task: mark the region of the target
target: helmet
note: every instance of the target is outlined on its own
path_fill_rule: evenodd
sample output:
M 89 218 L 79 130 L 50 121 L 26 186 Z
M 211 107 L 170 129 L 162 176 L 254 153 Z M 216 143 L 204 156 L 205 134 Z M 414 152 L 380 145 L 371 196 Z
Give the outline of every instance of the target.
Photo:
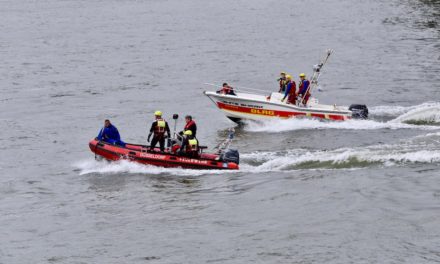
M 184 135 L 192 136 L 192 131 L 190 130 L 185 130 L 184 133 Z
M 300 73 L 299 77 L 305 77 L 306 75 L 304 73 Z
M 280 75 L 282 74 L 286 75 L 284 74 L 288 74 L 286 72 L 282 71 L 280 74 Z
M 162 116 L 162 112 L 158 110 L 159 111 L 155 111 L 154 115 L 157 116 Z
M 289 80 L 293 77 L 290 75 L 286 75 L 286 79 L 290 79 Z

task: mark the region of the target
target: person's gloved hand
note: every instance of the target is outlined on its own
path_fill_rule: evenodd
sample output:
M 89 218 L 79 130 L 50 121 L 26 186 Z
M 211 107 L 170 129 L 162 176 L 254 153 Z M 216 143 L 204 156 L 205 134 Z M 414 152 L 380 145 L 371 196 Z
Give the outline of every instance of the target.
M 147 142 L 150 142 L 150 139 L 152 134 L 151 133 L 148 135 Z

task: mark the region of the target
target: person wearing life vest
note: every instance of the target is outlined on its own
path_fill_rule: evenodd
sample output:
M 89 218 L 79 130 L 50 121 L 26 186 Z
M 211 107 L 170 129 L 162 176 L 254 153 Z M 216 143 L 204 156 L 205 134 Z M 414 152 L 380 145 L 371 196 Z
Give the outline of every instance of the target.
M 184 155 L 186 156 L 195 158 L 198 157 L 199 148 L 198 145 L 198 141 L 193 135 L 191 130 L 185 130 L 184 133 L 182 143 L 179 152 L 180 155 Z
M 98 140 L 106 142 L 114 145 L 118 145 L 124 147 L 126 143 L 124 142 L 120 139 L 120 135 L 117 128 L 112 124 L 111 124 L 110 120 L 106 119 L 104 123 L 104 126 L 100 131 L 97 137 Z
M 305 75 L 306 74 L 302 73 L 299 75 L 300 77 L 299 91 L 298 95 L 302 97 L 302 101 L 301 101 L 303 105 L 307 105 L 307 103 L 310 97 L 310 92 L 309 88 L 310 84 L 309 80 L 307 80 Z
M 285 93 L 286 88 L 287 84 L 286 78 L 286 74 L 285 72 L 281 72 L 280 74 L 280 78 L 276 80 L 279 82 L 279 93 Z
M 226 83 L 223 83 L 222 88 L 221 90 L 217 91 L 217 93 L 228 95 L 236 95 L 234 91 L 234 88 L 230 86 Z
M 185 118 L 186 123 L 184 127 L 183 131 L 179 132 L 180 135 L 183 135 L 184 131 L 189 130 L 192 132 L 192 136 L 196 138 L 197 126 L 194 120 L 193 120 L 191 115 L 186 115 Z
M 162 112 L 157 110 L 154 114 L 156 120 L 152 123 L 148 137 L 148 142 L 150 142 L 151 135 L 153 135 L 153 139 L 151 140 L 150 151 L 154 151 L 155 145 L 159 142 L 161 152 L 164 152 L 165 142 L 165 138 L 170 136 L 170 130 L 168 124 L 162 117 Z
M 286 88 L 282 102 L 287 98 L 287 103 L 291 104 L 295 104 L 296 102 L 296 84 L 295 82 L 290 75 L 286 75 Z

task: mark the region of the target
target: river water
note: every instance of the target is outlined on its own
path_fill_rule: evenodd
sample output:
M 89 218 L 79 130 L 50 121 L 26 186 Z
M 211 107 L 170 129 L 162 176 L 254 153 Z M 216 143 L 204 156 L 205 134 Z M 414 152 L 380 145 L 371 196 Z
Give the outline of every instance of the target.
M 223 1 L 183 0 L 109 1 L 2 0 L 0 6 L 0 149 L 0 263 L 436 263 L 440 262 L 440 29 L 440 5 L 438 1 L 281 0 Z M 230 127 L 236 127 L 201 92 L 213 88 L 202 84 L 229 82 L 234 85 L 273 91 L 277 89 L 276 79 L 279 71 L 287 71 L 296 77 L 301 72 L 309 73 L 328 47 L 335 50 L 320 79 L 320 90 L 313 94 L 324 103 L 344 105 L 363 102 L 370 107 L 371 119 L 362 121 L 324 122 L 313 120 L 286 120 L 247 124 L 236 128 L 234 147 L 241 151 L 240 172 L 199 171 L 157 168 L 122 162 L 109 164 L 95 161 L 87 142 L 97 134 L 105 118 L 111 118 L 126 142 L 145 143 L 153 111 L 160 109 L 170 121 L 173 113 L 193 115 L 199 127 L 198 136 L 202 144 L 212 146 L 221 141 Z

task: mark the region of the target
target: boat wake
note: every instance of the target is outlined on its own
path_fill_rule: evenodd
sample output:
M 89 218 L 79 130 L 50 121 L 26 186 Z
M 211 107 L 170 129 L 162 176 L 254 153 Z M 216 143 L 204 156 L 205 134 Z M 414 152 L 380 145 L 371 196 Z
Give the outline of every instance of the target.
M 410 141 L 392 145 L 375 145 L 366 147 L 352 148 L 341 148 L 333 150 L 323 151 L 312 151 L 304 149 L 297 149 L 281 152 L 256 152 L 242 155 L 241 160 L 247 165 L 240 168 L 254 172 L 275 171 L 285 171 L 305 169 L 346 169 L 361 168 L 375 166 L 403 166 L 409 164 L 440 164 L 440 132 L 437 133 L 432 133 L 422 136 L 416 136 Z
M 314 129 L 336 129 L 359 130 L 392 129 L 408 129 L 431 130 L 440 129 L 440 103 L 434 102 L 430 102 L 419 105 L 407 107 L 399 106 L 380 106 L 374 107 L 370 110 L 371 116 L 394 118 L 388 121 L 378 121 L 373 119 L 365 120 L 354 119 L 341 122 L 330 121 L 314 119 L 280 119 L 261 121 L 245 121 L 245 125 L 244 129 L 250 132 L 282 132 L 295 130 Z
M 436 112 L 440 106 L 440 102 L 426 102 L 419 105 L 409 106 L 380 106 L 370 107 L 369 111 L 370 115 L 377 116 L 383 116 L 396 117 L 413 111 L 420 110 L 426 110 L 433 109 L 433 112 Z
M 365 147 L 351 148 L 341 148 L 332 150 L 320 151 L 316 150 L 312 151 L 304 149 L 294 149 L 286 151 L 268 152 L 260 152 L 246 153 L 241 155 L 240 171 L 208 170 L 192 170 L 176 168 L 163 168 L 135 163 L 124 160 L 114 162 L 87 160 L 76 163 L 74 166 L 81 176 L 94 173 L 103 174 L 125 174 L 167 175 L 188 176 L 196 176 L 216 174 L 237 173 L 285 172 L 297 170 L 324 169 L 360 169 L 368 167 L 381 166 L 387 167 L 394 166 L 404 166 L 410 164 L 436 164 L 440 165 L 440 132 L 417 136 L 407 141 L 398 144 L 386 145 L 374 145 Z

